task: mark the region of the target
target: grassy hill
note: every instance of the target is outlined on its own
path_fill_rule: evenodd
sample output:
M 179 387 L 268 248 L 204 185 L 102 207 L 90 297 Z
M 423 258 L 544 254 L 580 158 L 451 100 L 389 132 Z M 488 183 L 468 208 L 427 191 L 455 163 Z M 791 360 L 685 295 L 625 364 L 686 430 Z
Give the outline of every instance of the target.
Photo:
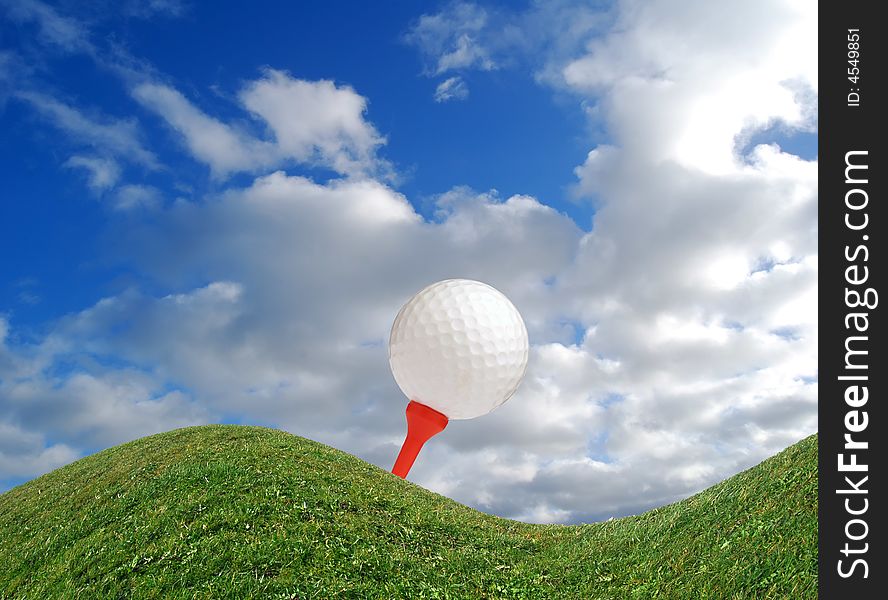
M 817 436 L 809 437 L 772 458 L 689 499 L 633 517 L 582 526 L 539 526 L 510 521 L 483 514 L 416 486 L 343 452 L 275 430 L 237 426 L 211 426 L 183 429 L 149 437 L 99 452 L 0 495 L 0 598 L 761 598 L 815 598 L 817 583 Z

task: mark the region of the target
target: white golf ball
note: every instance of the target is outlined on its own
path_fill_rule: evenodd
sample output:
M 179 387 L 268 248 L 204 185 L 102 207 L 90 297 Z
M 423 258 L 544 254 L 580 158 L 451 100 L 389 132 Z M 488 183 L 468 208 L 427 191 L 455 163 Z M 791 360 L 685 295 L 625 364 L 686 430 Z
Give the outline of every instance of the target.
M 402 307 L 395 320 L 390 337 L 389 354 L 391 368 L 397 383 L 407 397 L 441 412 L 450 419 L 469 419 L 489 413 L 509 399 L 517 389 L 526 371 L 529 348 L 527 331 L 520 313 L 503 294 L 487 284 L 466 279 L 451 279 L 435 283 L 421 290 Z

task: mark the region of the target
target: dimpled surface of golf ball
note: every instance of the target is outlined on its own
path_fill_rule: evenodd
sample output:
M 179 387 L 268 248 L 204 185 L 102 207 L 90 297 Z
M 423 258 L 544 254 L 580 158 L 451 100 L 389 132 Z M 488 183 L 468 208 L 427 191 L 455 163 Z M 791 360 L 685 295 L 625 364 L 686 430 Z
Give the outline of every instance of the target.
M 521 315 L 505 295 L 486 284 L 466 279 L 451 279 L 435 283 L 421 290 L 404 305 L 396 317 L 391 334 L 389 348 L 390 365 L 396 382 L 407 397 L 443 413 L 450 419 L 469 419 L 489 413 L 510 398 L 519 386 L 526 370 L 529 348 L 527 331 Z

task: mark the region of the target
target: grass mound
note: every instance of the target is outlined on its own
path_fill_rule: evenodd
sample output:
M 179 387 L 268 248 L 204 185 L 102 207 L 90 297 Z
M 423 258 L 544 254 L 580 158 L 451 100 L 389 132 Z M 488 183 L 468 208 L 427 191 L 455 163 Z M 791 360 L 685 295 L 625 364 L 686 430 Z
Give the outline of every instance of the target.
M 800 598 L 817 597 L 817 440 L 813 435 L 770 459 L 687 500 L 633 517 L 582 526 L 534 526 L 486 515 L 414 485 L 340 451 L 280 431 L 244 426 L 210 426 L 182 429 L 137 440 L 94 454 L 0 495 L 0 598 Z

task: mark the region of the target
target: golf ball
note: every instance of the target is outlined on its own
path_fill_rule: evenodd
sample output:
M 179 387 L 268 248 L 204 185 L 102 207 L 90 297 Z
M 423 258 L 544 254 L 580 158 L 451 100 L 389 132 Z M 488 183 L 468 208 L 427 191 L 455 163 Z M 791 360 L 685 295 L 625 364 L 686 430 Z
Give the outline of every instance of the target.
M 485 283 L 463 279 L 451 279 L 435 283 L 418 292 L 400 310 L 392 328 L 389 346 L 390 365 L 396 382 L 408 398 L 435 409 L 451 419 L 469 419 L 489 413 L 510 398 L 519 386 L 527 366 L 529 347 L 527 330 L 519 312 L 505 295 Z

